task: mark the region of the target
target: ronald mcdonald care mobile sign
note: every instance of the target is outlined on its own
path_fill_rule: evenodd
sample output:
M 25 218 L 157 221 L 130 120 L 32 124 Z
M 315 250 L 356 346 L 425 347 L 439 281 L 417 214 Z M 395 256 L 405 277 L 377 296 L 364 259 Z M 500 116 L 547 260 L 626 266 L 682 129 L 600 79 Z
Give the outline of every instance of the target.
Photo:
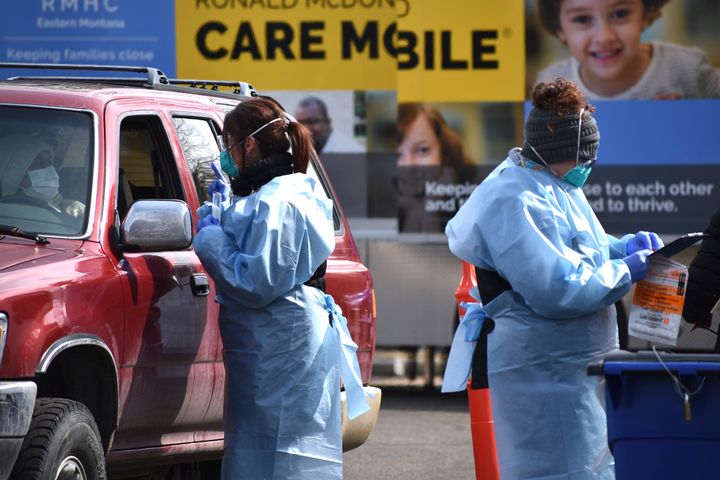
M 495 2 L 488 0 L 454 0 L 450 9 L 448 3 L 424 0 L 175 0 L 178 76 L 226 79 L 262 79 L 262 89 L 294 89 L 398 90 L 400 101 L 522 101 L 524 93 L 524 34 L 522 0 Z M 471 15 L 457 16 L 458 11 L 472 11 Z

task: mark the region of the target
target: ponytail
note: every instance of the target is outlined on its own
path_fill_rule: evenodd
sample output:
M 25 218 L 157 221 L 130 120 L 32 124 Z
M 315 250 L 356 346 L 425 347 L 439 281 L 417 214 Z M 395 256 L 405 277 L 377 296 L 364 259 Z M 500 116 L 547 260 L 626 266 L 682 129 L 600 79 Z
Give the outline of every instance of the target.
M 293 164 L 293 169 L 295 173 L 306 173 L 313 147 L 312 140 L 309 131 L 303 125 L 298 122 L 293 120 L 287 124 L 287 133 L 290 139 L 292 148 Z

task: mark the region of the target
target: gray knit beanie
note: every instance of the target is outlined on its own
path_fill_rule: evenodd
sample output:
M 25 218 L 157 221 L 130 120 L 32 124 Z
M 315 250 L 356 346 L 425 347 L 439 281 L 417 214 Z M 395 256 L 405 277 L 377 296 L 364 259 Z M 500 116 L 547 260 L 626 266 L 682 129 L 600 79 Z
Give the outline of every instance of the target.
M 541 155 L 543 160 L 548 164 L 558 163 L 570 160 L 575 160 L 577 154 L 579 113 L 571 113 L 561 116 L 548 109 L 533 107 L 525 123 L 525 140 L 521 153 L 524 157 L 528 158 L 542 165 L 543 163 L 533 151 L 530 145 Z M 591 113 L 585 109 L 582 115 L 582 120 L 579 157 L 580 161 L 596 158 L 599 145 L 600 136 L 597 124 Z

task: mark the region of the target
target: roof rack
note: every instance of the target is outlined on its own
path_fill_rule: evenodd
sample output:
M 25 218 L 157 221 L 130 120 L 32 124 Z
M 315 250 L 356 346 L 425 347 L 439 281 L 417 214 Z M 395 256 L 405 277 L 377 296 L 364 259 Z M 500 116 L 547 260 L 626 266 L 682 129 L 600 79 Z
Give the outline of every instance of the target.
M 24 63 L 13 63 L 1 62 L 0 68 L 24 69 L 45 70 L 66 70 L 99 71 L 123 72 L 134 73 L 146 73 L 145 84 L 150 85 L 168 84 L 168 80 L 164 73 L 160 70 L 152 67 L 138 66 L 96 65 L 62 64 Z M 144 79 L 134 79 L 130 77 L 118 79 L 122 81 L 127 81 L 142 82 Z M 80 78 L 58 77 L 41 77 L 51 79 L 78 79 Z M 26 78 L 28 77 L 12 77 L 10 80 Z M 92 80 L 99 80 L 97 78 Z
M 179 88 L 188 87 L 204 91 L 230 94 L 230 91 L 220 91 L 218 87 L 232 87 L 232 94 L 244 96 L 257 96 L 258 94 L 251 84 L 245 82 L 235 81 L 188 79 L 170 79 L 160 70 L 156 68 L 143 66 L 91 65 L 67 64 L 15 63 L 0 62 L 0 69 L 66 70 L 114 72 L 143 73 L 147 75 L 136 77 L 81 77 L 57 75 L 53 76 L 14 76 L 7 80 L 40 80 L 90 82 L 100 82 L 124 85 L 148 86 L 152 88 L 171 89 L 173 85 Z
M 251 84 L 245 82 L 233 81 L 204 80 L 196 79 L 168 79 L 169 83 L 172 85 L 182 85 L 192 87 L 192 88 L 209 89 L 213 91 L 218 91 L 218 87 L 233 87 L 233 93 L 248 96 L 256 96 L 257 93 Z

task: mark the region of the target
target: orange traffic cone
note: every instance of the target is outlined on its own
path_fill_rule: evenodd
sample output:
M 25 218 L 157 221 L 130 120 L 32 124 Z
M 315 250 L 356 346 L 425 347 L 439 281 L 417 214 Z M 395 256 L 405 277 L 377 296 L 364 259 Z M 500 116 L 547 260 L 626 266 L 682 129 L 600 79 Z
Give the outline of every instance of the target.
M 495 441 L 489 389 L 472 389 L 468 384 L 468 395 L 470 407 L 471 429 L 476 480 L 498 480 L 500 477 Z
M 487 336 L 494 327 L 494 322 L 487 317 L 484 322 L 473 354 L 471 379 L 468 383 L 468 392 L 475 470 L 477 480 L 500 480 L 499 467 L 497 455 L 492 414 L 490 392 L 487 374 Z
M 462 269 L 460 282 L 454 293 L 458 307 L 459 316 L 464 317 L 465 309 L 461 306 L 461 302 L 475 303 L 477 302 L 474 298 L 470 296 L 470 291 L 477 283 L 474 266 L 462 260 Z
M 472 375 L 467 387 L 468 392 L 473 450 L 476 480 L 499 480 L 499 466 L 497 457 L 489 387 L 487 375 L 487 336 L 494 327 L 494 322 L 488 318 L 484 322 L 472 357 Z M 461 317 L 465 312 L 459 304 L 462 301 L 475 301 L 469 294 L 469 289 L 476 285 L 475 271 L 473 266 L 463 261 L 462 268 L 462 278 L 455 293 Z

